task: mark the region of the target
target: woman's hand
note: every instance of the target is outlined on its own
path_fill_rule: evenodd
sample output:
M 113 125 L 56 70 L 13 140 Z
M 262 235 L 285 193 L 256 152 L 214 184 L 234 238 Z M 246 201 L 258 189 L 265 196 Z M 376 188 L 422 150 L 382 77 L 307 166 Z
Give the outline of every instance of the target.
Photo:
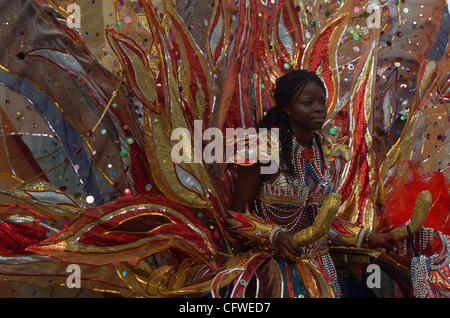
M 301 250 L 294 237 L 292 234 L 282 231 L 275 237 L 274 245 L 277 250 L 277 254 L 283 259 L 289 262 L 295 263 L 297 261 L 297 257 L 301 256 Z
M 388 251 L 395 251 L 397 250 L 395 242 L 391 234 L 389 233 L 372 232 L 368 235 L 367 240 L 369 246 L 373 248 L 384 248 Z

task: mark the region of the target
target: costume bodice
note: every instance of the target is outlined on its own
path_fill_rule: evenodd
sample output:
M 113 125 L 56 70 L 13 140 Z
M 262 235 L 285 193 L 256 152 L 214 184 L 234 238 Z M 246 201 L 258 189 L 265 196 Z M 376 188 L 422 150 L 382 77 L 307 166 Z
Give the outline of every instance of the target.
M 277 177 L 273 180 L 266 180 L 260 185 L 255 205 L 256 212 L 260 217 L 273 222 L 284 228 L 289 232 L 297 232 L 303 228 L 305 224 L 312 223 L 321 204 L 325 195 L 333 191 L 330 181 L 329 171 L 321 150 L 319 139 L 314 136 L 312 149 L 307 149 L 302 146 L 293 139 L 291 150 L 292 167 L 290 172 L 287 163 L 281 162 L 279 171 Z M 305 222 L 305 218 L 309 218 L 309 222 Z

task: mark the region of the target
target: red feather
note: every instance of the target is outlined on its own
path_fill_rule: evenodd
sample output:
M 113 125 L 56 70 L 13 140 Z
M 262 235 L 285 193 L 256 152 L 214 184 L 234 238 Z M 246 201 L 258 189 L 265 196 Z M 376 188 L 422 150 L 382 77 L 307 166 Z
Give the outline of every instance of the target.
M 412 172 L 412 180 L 404 184 L 400 184 L 392 193 L 388 194 L 385 203 L 385 210 L 384 215 L 385 221 L 389 228 L 397 227 L 408 221 L 411 217 L 412 212 L 414 208 L 416 199 L 419 193 L 425 190 L 429 190 L 432 195 L 432 206 L 424 225 L 424 227 L 428 227 L 442 232 L 446 234 L 450 234 L 450 203 L 449 184 L 446 183 L 445 176 L 440 172 L 435 172 L 427 179 L 421 177 L 410 162 L 410 168 Z

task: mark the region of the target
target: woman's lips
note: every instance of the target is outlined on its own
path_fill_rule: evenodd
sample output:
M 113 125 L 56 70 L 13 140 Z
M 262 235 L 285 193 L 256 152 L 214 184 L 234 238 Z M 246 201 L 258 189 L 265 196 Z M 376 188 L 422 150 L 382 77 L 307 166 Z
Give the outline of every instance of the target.
M 313 118 L 312 120 L 311 118 L 311 123 L 313 126 L 314 127 L 318 128 L 323 126 L 324 123 L 326 119 L 324 118 Z

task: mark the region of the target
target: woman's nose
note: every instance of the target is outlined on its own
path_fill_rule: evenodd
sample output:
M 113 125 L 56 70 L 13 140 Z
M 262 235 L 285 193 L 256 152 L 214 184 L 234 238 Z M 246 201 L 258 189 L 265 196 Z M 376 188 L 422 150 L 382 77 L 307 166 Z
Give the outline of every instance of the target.
M 317 102 L 315 103 L 314 112 L 319 113 L 324 113 L 325 111 L 325 104 L 321 103 L 322 102 Z

